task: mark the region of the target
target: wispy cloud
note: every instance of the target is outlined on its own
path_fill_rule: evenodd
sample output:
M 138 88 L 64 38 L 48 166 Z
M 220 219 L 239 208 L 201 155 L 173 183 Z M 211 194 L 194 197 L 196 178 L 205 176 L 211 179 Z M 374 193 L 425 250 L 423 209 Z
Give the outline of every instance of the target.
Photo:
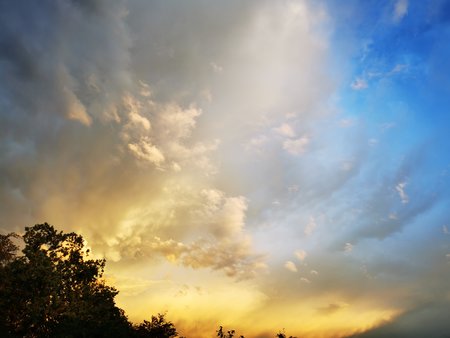
M 334 313 L 348 306 L 348 304 L 345 304 L 331 303 L 329 305 L 322 307 L 320 307 L 316 310 L 322 315 L 329 315 Z
M 353 90 L 362 90 L 368 88 L 368 84 L 366 80 L 361 78 L 356 78 L 350 85 Z
M 408 0 L 397 0 L 394 7 L 393 14 L 393 18 L 394 22 L 398 22 L 408 13 L 408 9 L 409 5 Z
M 309 221 L 304 229 L 304 233 L 307 235 L 311 235 L 317 226 L 316 221 L 314 217 L 310 216 Z
M 409 196 L 406 194 L 405 189 L 407 185 L 407 182 L 405 181 L 398 183 L 395 188 L 398 193 L 402 203 L 405 204 L 409 203 Z
M 295 139 L 288 139 L 283 142 L 283 149 L 287 151 L 289 153 L 293 155 L 299 155 L 305 152 L 310 141 L 309 137 L 305 136 L 303 136 L 303 137 Z

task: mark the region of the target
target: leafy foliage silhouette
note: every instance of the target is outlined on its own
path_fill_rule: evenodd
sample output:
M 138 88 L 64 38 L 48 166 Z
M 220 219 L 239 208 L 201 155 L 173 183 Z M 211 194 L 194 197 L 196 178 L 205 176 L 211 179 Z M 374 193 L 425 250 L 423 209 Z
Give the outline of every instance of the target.
M 145 320 L 139 325 L 135 326 L 135 333 L 136 337 L 147 337 L 168 338 L 177 337 L 178 335 L 175 327 L 172 322 L 167 322 L 164 314 L 159 314 L 156 316 L 152 316 L 150 321 Z
M 217 336 L 217 337 L 222 338 L 234 338 L 235 332 L 235 330 L 230 330 L 225 333 L 224 334 L 223 328 L 221 325 L 217 331 L 216 330 Z M 245 338 L 242 335 L 238 337 L 241 338 Z
M 19 236 L 13 233 L 9 233 L 11 234 L 4 235 L 0 234 L 0 267 L 4 266 L 13 260 L 16 255 L 17 249 L 18 251 L 18 246 L 14 244 L 11 238 L 18 238 Z
M 276 336 L 276 338 L 287 338 L 286 334 L 283 332 L 279 332 Z M 288 337 L 291 338 L 296 338 L 298 337 L 290 336 Z
M 217 333 L 217 337 L 222 338 L 234 338 L 235 336 L 235 330 L 227 330 L 225 334 L 225 332 L 223 326 L 219 326 L 219 329 L 215 332 Z M 286 334 L 284 332 L 280 332 L 274 337 L 279 338 L 287 338 Z M 288 337 L 291 338 L 296 338 L 298 337 L 290 336 Z M 244 338 L 244 336 L 242 335 L 238 337 L 240 338 Z

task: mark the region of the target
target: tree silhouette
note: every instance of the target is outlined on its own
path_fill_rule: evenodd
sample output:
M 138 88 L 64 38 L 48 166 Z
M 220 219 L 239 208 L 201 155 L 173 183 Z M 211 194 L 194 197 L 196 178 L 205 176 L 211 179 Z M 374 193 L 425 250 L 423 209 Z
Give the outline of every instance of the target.
M 130 331 L 130 326 L 122 310 L 115 306 L 114 299 L 118 292 L 115 288 L 106 285 L 102 278 L 105 261 L 86 259 L 89 253 L 84 247 L 82 237 L 74 233 L 57 232 L 51 225 L 45 223 L 25 228 L 23 256 L 13 259 L 14 254 L 11 239 L 2 237 L 2 261 L 0 289 L 0 320 L 12 335 L 23 337 L 127 337 Z
M 234 338 L 235 332 L 235 330 L 229 330 L 225 333 L 223 328 L 221 325 L 217 331 L 216 330 L 217 336 L 217 337 L 222 338 Z M 241 335 L 239 338 L 243 338 L 245 337 Z
M 141 338 L 170 338 L 177 337 L 178 334 L 173 323 L 166 321 L 164 314 L 159 314 L 156 316 L 152 316 L 150 321 L 145 320 L 139 325 L 135 326 L 135 333 L 136 337 Z
M 222 338 L 234 338 L 235 334 L 235 330 L 227 330 L 225 334 L 224 329 L 222 326 L 219 326 L 219 329 L 216 331 L 217 337 Z M 286 334 L 285 333 L 280 331 L 281 332 L 277 333 L 275 337 L 278 338 L 287 338 Z M 296 338 L 298 337 L 290 336 L 288 337 L 291 338 Z M 241 338 L 245 338 L 242 335 L 238 337 Z
M 276 338 L 287 338 L 286 334 L 283 332 L 279 332 L 276 336 Z M 298 337 L 290 336 L 288 337 L 291 338 L 296 338 Z M 283 330 L 284 332 L 284 329 Z
M 9 263 L 15 258 L 17 250 L 18 250 L 18 246 L 14 244 L 11 238 L 15 238 L 19 237 L 19 236 L 13 233 L 9 233 L 11 234 L 4 235 L 0 234 L 0 267 L 2 267 Z

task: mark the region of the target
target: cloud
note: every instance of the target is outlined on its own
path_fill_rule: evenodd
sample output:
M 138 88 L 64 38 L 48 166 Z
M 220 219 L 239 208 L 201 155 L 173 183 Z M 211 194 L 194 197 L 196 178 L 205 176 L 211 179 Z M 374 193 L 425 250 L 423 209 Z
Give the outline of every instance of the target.
M 392 220 L 397 220 L 398 218 L 397 214 L 395 213 L 389 213 L 388 218 Z
M 288 270 L 292 272 L 296 272 L 298 271 L 296 266 L 294 262 L 290 261 L 286 261 L 284 265 L 284 267 Z
M 299 251 L 295 251 L 295 255 L 299 261 L 303 262 L 305 259 L 307 255 L 306 251 L 302 250 L 297 250 Z
M 274 129 L 276 132 L 282 136 L 288 137 L 291 138 L 295 137 L 295 133 L 293 129 L 289 124 L 285 123 Z
M 366 80 L 360 78 L 356 78 L 350 85 L 353 90 L 362 90 L 368 88 L 368 85 Z
M 174 102 L 160 103 L 152 100 L 151 93 L 147 93 L 148 85 L 140 81 L 139 86 L 140 93 L 134 95 L 127 93 L 122 99 L 123 109 L 127 123 L 123 126 L 121 136 L 124 142 L 128 144 L 129 151 L 139 160 L 154 164 L 157 168 L 166 170 L 171 168 L 178 172 L 183 166 L 192 165 L 200 167 L 206 173 L 211 173 L 216 170 L 207 156 L 217 148 L 218 140 L 207 143 L 199 142 L 192 144 L 189 140 L 196 125 L 196 121 L 202 112 L 192 105 L 184 109 Z
M 120 274 L 116 274 L 113 276 L 106 275 L 107 282 L 119 289 L 121 294 L 128 297 L 129 296 L 133 297 L 140 296 L 146 292 L 150 288 L 161 282 L 157 281 L 149 280 L 141 278 L 135 278 L 128 276 Z
M 317 226 L 316 221 L 314 217 L 310 216 L 309 221 L 304 230 L 304 232 L 307 236 L 308 235 L 312 234 L 314 230 Z
M 207 224 L 208 228 L 218 239 L 225 238 L 232 236 L 240 235 L 244 229 L 245 221 L 245 213 L 247 209 L 247 201 L 243 196 L 235 197 L 226 197 L 223 192 L 215 189 L 203 189 L 200 193 L 201 200 L 203 205 L 195 212 L 205 224 Z
M 370 329 L 363 333 L 355 335 L 351 337 L 367 337 L 394 336 L 406 336 L 416 338 L 427 336 L 441 336 L 450 330 L 450 325 L 446 318 L 446 314 L 450 310 L 447 302 L 438 301 L 436 302 L 422 304 L 418 307 L 412 310 L 406 311 L 392 320 L 383 323 L 377 327 Z
M 396 64 L 392 70 L 387 74 L 390 75 L 391 75 L 403 72 L 404 71 L 407 69 L 408 69 L 408 65 L 404 64 Z
M 403 182 L 398 183 L 395 188 L 399 195 L 402 203 L 405 204 L 409 203 L 409 196 L 406 194 L 405 189 L 405 188 L 407 184 L 404 180 Z
M 395 4 L 393 13 L 392 17 L 394 22 L 398 22 L 402 20 L 405 15 L 407 15 L 408 11 L 408 7 L 409 5 L 408 0 L 398 0 Z
M 214 72 L 217 73 L 221 73 L 223 71 L 223 67 L 222 67 L 214 62 L 211 62 L 210 65 Z
M 374 138 L 370 138 L 368 141 L 368 145 L 372 147 L 376 146 L 379 142 L 378 140 Z
M 147 161 L 156 165 L 156 166 L 160 166 L 165 160 L 164 156 L 160 150 L 150 143 L 148 139 L 143 139 L 138 143 L 131 143 L 127 145 L 132 154 L 136 156 L 140 160 Z
M 396 126 L 396 123 L 392 122 L 385 122 L 387 123 L 383 123 L 380 127 L 383 132 L 393 128 Z
M 330 61 L 350 58 L 344 49 L 335 54 L 331 24 L 339 25 L 339 17 L 328 20 L 325 5 L 304 1 L 230 1 L 212 4 L 199 0 L 175 3 L 164 1 L 43 1 L 38 4 L 0 4 L 1 70 L 3 80 L 0 86 L 0 208 L 2 229 L 20 230 L 24 224 L 48 221 L 65 230 L 81 232 L 99 256 L 106 256 L 113 271 L 126 271 L 137 278 L 120 282 L 129 297 L 138 296 L 155 286 L 150 275 L 162 276 L 161 284 L 201 280 L 242 289 L 261 290 L 265 300 L 254 307 L 242 310 L 250 328 L 272 308 L 280 312 L 272 318 L 306 318 L 302 325 L 314 326 L 314 312 L 331 314 L 340 320 L 322 323 L 334 333 L 343 326 L 362 327 L 399 310 L 412 308 L 431 295 L 427 292 L 429 276 L 433 276 L 433 290 L 446 290 L 448 256 L 442 233 L 434 237 L 419 224 L 432 224 L 436 230 L 449 219 L 438 205 L 446 205 L 448 187 L 433 174 L 439 171 L 430 157 L 414 155 L 428 152 L 400 141 L 416 131 L 412 125 L 393 134 L 387 130 L 405 122 L 388 96 L 380 99 L 364 77 L 354 79 L 347 91 L 366 89 L 372 99 L 366 107 L 385 114 L 385 101 L 390 115 L 361 114 L 361 118 L 347 118 L 340 110 L 355 112 L 358 108 L 345 106 L 347 92 L 335 87 L 340 79 L 348 77 L 344 66 L 330 71 Z M 393 60 L 384 76 L 404 72 L 403 60 Z M 371 49 L 378 48 L 375 30 Z M 324 299 L 325 295 L 339 295 L 340 299 Z M 388 78 L 393 88 L 398 75 Z M 173 313 L 186 314 L 181 306 Z M 341 310 L 343 303 L 353 305 Z
M 353 161 L 344 161 L 342 162 L 340 167 L 342 171 L 350 171 L 352 170 L 354 165 Z
M 109 190 L 116 188 L 121 184 L 108 182 L 108 176 L 119 167 L 115 161 L 118 155 L 115 131 L 121 92 L 128 89 L 129 75 L 127 71 L 128 51 L 131 41 L 123 24 L 125 9 L 119 2 L 104 8 L 99 1 L 92 7 L 69 1 L 58 2 L 44 1 L 38 4 L 1 4 L 1 21 L 2 61 L 1 72 L 6 82 L 1 85 L 0 121 L 0 142 L 11 157 L 0 164 L 0 171 L 5 179 L 0 185 L 2 197 L 6 199 L 10 189 L 20 191 L 22 202 L 12 202 L 5 218 L 5 225 L 14 228 L 42 220 L 58 220 L 70 227 L 68 219 L 81 212 L 80 201 L 88 201 L 84 187 L 89 184 L 92 194 L 102 184 L 110 198 Z M 53 208 L 61 208 L 61 218 L 55 215 L 60 213 Z M 93 188 L 94 177 L 99 179 Z M 104 214 L 100 206 L 99 215 Z M 60 195 L 66 201 L 59 200 Z M 103 47 L 97 50 L 100 43 Z
M 73 92 L 66 89 L 64 89 L 63 94 L 67 103 L 67 109 L 66 114 L 67 118 L 78 121 L 87 126 L 90 126 L 92 123 L 92 119 L 86 111 L 86 109 L 76 96 L 75 96 Z
M 350 253 L 348 252 L 352 252 L 353 248 L 353 245 L 350 243 L 345 243 L 344 247 L 344 251 Z
M 448 235 L 450 235 L 450 232 L 447 226 L 445 224 L 444 226 L 443 224 L 442 229 L 443 234 Z
M 184 244 L 171 239 L 163 241 L 158 237 L 156 237 L 148 243 L 150 250 L 148 254 L 159 253 L 163 255 L 168 261 L 196 269 L 203 268 L 211 268 L 214 270 L 219 270 L 224 271 L 227 276 L 235 278 L 239 280 L 251 278 L 266 268 L 264 261 L 264 257 L 260 255 L 253 255 L 251 251 L 251 246 L 248 238 L 237 242 L 231 241 L 210 241 L 202 239 L 189 244 Z
M 147 82 L 145 74 L 154 69 L 136 72 L 132 50 L 135 39 L 127 21 L 134 7 L 124 2 L 107 3 L 103 1 L 81 2 L 68 0 L 59 2 L 45 1 L 39 4 L 17 5 L 4 3 L 0 5 L 2 53 L 1 71 L 6 82 L 0 84 L 0 137 L 2 153 L 9 154 L 0 162 L 0 174 L 5 178 L 0 184 L 0 211 L 6 213 L 0 226 L 18 231 L 23 225 L 46 221 L 64 229 L 78 231 L 88 239 L 94 251 L 112 261 L 135 259 L 139 260 L 152 236 L 170 239 L 167 243 L 163 241 L 151 249 L 164 255 L 169 252 L 183 265 L 224 270 L 227 275 L 242 278 L 251 274 L 254 266 L 263 265 L 263 258 L 253 253 L 250 234 L 245 231 L 247 200 L 242 196 L 231 197 L 225 192 L 217 190 L 208 178 L 217 172 L 211 154 L 218 149 L 219 140 L 202 136 L 197 130 L 197 123 L 203 111 L 193 100 L 184 101 L 175 95 L 168 97 L 162 94 L 160 86 Z M 190 186 L 189 201 L 177 200 L 175 186 Z M 200 229 L 204 239 L 193 240 L 188 236 Z M 189 226 L 183 223 L 187 213 L 190 220 Z M 220 197 L 214 201 L 211 191 Z M 193 217 L 204 217 L 196 223 Z M 154 58 L 156 52 L 148 50 Z
M 344 118 L 346 119 L 341 119 L 339 122 L 339 126 L 343 128 L 347 128 L 355 126 L 356 122 L 356 120 L 352 118 Z
M 335 303 L 331 303 L 326 306 L 317 308 L 317 312 L 321 315 L 330 315 L 335 313 L 344 308 L 348 306 L 349 305 L 344 303 L 342 304 Z
M 305 152 L 307 147 L 310 142 L 310 141 L 309 137 L 305 136 L 295 139 L 288 139 L 283 142 L 283 149 L 285 150 L 292 155 L 299 155 Z

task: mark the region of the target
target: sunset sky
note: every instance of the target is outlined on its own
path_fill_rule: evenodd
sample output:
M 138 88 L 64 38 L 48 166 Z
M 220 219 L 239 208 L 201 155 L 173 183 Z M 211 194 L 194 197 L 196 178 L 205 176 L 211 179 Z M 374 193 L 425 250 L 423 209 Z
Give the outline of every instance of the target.
M 193 338 L 210 338 L 220 324 L 248 337 L 268 338 L 284 328 L 286 333 L 303 337 L 440 337 L 450 333 L 450 1 L 442 0 L 66 0 L 0 0 L 0 232 L 22 232 L 25 226 L 47 222 L 61 230 L 81 233 L 96 258 L 107 258 L 107 282 L 119 288 L 117 303 L 134 322 L 161 312 L 174 322 L 180 334 Z

